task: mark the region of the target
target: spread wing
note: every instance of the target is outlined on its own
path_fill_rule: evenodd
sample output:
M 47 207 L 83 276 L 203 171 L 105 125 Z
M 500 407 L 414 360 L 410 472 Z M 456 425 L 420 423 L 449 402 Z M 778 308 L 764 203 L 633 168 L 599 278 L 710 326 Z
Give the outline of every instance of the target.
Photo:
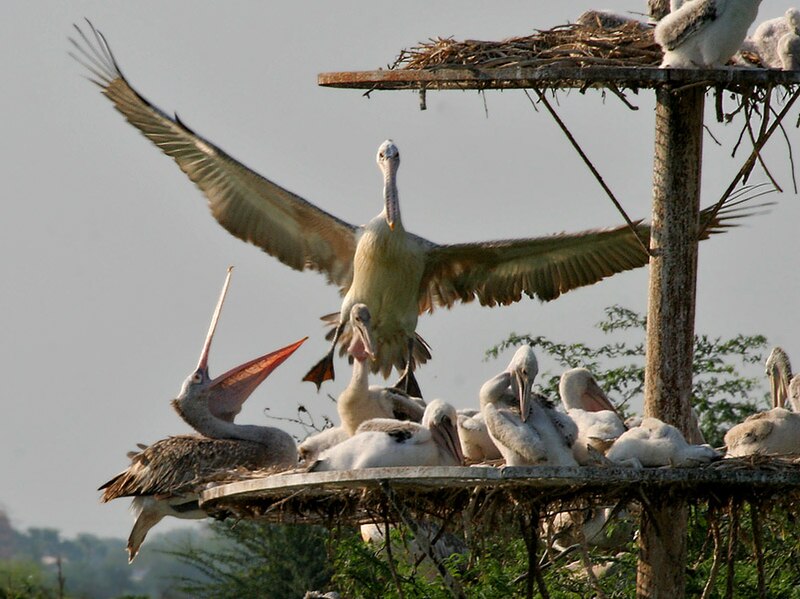
M 124 77 L 103 36 L 89 23 L 94 42 L 76 26 L 83 43 L 70 39 L 80 54 L 72 56 L 90 70 L 96 83 L 127 120 L 166 154 L 171 157 L 207 197 L 212 214 L 222 226 L 235 236 L 256 245 L 285 264 L 297 270 L 309 268 L 325 273 L 329 281 L 346 290 L 352 281 L 353 261 L 358 228 L 331 215 L 246 167 L 209 141 L 196 134 L 176 117 L 172 118 L 141 96 Z
M 520 300 L 523 294 L 543 300 L 551 300 L 572 289 L 594 283 L 610 275 L 647 264 L 648 256 L 627 225 L 612 229 L 593 230 L 572 234 L 560 234 L 539 238 L 508 240 L 437 246 L 430 250 L 422 283 L 420 311 L 433 309 L 434 305 L 451 307 L 456 301 L 469 302 L 476 298 L 483 305 L 509 304 Z
M 429 249 L 420 291 L 420 312 L 433 310 L 435 306 L 451 307 L 456 301 L 468 302 L 477 298 L 481 305 L 509 304 L 520 300 L 523 294 L 545 301 L 552 300 L 572 289 L 595 283 L 610 275 L 648 265 L 649 257 L 636 236 L 646 241 L 650 239 L 650 225 L 639 222 L 635 223 L 636 233 L 626 225 L 605 229 L 595 229 L 574 233 L 562 233 L 544 237 L 448 245 L 433 245 Z M 731 195 L 718 211 L 712 205 L 699 213 L 701 240 L 736 226 L 736 220 L 755 214 L 754 210 L 771 204 L 748 204 L 751 200 L 767 193 L 754 186 Z

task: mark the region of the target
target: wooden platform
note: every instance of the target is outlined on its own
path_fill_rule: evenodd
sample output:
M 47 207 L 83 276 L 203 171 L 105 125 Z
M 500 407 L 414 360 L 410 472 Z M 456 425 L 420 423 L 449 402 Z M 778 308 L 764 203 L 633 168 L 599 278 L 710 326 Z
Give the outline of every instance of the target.
M 393 69 L 366 71 L 327 72 L 318 74 L 318 86 L 378 90 L 471 90 L 537 88 L 541 89 L 590 88 L 641 89 L 668 86 L 677 87 L 701 85 L 739 92 L 745 88 L 788 87 L 800 84 L 800 71 L 786 71 L 756 68 L 736 67 L 716 69 L 664 69 L 653 67 L 612 67 L 602 66 L 580 67 L 557 67 L 551 66 L 536 68 L 525 67 L 485 68 L 471 66 L 459 68 L 446 67 L 426 69 Z
M 688 498 L 763 497 L 774 495 L 800 495 L 800 462 L 778 458 L 723 460 L 703 467 L 691 468 L 650 468 L 638 470 L 628 468 L 484 467 L 430 467 L 380 468 L 351 471 L 281 473 L 224 484 L 203 491 L 200 506 L 213 515 L 231 513 L 240 517 L 263 518 L 271 520 L 328 523 L 332 520 L 358 522 L 373 517 L 389 486 L 398 499 L 411 507 L 415 505 L 427 513 L 462 509 L 478 500 L 482 503 L 490 495 L 505 497 L 504 503 L 510 505 L 523 499 L 544 505 L 555 501 L 598 500 L 616 501 L 626 496 L 637 497 L 655 492 L 661 495 L 677 493 Z

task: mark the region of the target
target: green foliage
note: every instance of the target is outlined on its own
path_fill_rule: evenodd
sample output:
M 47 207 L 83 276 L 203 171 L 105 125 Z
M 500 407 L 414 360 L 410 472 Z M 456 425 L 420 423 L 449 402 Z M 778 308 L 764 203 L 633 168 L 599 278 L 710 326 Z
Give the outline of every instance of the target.
M 324 528 L 305 525 L 280 525 L 246 521 L 231 523 L 227 521 L 211 524 L 216 536 L 216 543 L 200 547 L 191 545 L 172 553 L 183 562 L 193 567 L 202 577 L 183 578 L 181 589 L 193 598 L 235 599 L 258 598 L 288 599 L 294 597 L 302 597 L 305 591 L 323 588 L 331 577 L 326 544 L 329 534 Z
M 0 565 L 0 599 L 51 599 L 57 596 L 56 586 L 37 563 L 25 560 L 1 560 Z
M 760 335 L 739 335 L 729 339 L 713 338 L 706 335 L 695 335 L 692 402 L 699 416 L 701 429 L 708 443 L 716 447 L 722 446 L 724 433 L 732 426 L 765 406 L 762 378 L 744 376 L 739 369 L 762 362 L 768 340 Z M 643 395 L 645 354 L 644 339 L 647 319 L 633 311 L 617 305 L 605 309 L 606 318 L 595 326 L 605 334 L 626 335 L 631 341 L 617 341 L 594 347 L 581 343 L 568 343 L 556 342 L 542 336 L 512 334 L 486 352 L 487 357 L 496 357 L 503 350 L 526 343 L 544 352 L 565 369 L 581 366 L 589 369 L 624 415 L 629 415 L 632 400 Z M 559 374 L 543 375 L 542 392 L 551 397 L 558 394 Z

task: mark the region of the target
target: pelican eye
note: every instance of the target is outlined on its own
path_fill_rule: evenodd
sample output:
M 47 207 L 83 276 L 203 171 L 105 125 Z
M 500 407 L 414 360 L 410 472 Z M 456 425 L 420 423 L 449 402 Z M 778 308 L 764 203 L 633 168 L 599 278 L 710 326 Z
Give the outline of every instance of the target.
M 201 383 L 203 381 L 203 377 L 202 373 L 198 372 L 196 372 L 192 375 L 191 380 L 191 382 L 197 384 Z

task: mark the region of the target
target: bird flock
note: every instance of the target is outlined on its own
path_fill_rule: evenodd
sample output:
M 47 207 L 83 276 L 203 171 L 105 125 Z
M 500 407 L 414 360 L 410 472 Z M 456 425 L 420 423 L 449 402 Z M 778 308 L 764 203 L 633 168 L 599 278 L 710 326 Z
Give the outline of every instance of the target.
M 626 422 L 586 368 L 573 368 L 561 374 L 559 404 L 534 391 L 539 366 L 532 347 L 520 346 L 506 368 L 480 386 L 470 409 L 457 410 L 443 398 L 425 402 L 413 371 L 431 359 L 431 347 L 416 331 L 420 314 L 476 299 L 484 306 L 507 305 L 527 296 L 549 301 L 568 291 L 647 264 L 648 258 L 637 236 L 649 236 L 649 227 L 639 221 L 633 225 L 532 238 L 440 245 L 405 231 L 400 213 L 397 180 L 400 152 L 390 139 L 380 145 L 376 158 L 383 177 L 383 209 L 361 227 L 347 223 L 255 172 L 143 98 L 124 77 L 104 37 L 89 23 L 88 34 L 76 26 L 75 58 L 90 70 L 93 80 L 127 120 L 175 162 L 205 195 L 214 218 L 230 233 L 257 246 L 293 269 L 318 271 L 341 290 L 341 309 L 322 318 L 330 324 L 330 350 L 304 377 L 318 387 L 333 378 L 336 347 L 352 366 L 351 380 L 337 398 L 339 425 L 308 437 L 299 444 L 281 428 L 235 423 L 244 402 L 268 375 L 301 346 L 305 338 L 211 378 L 208 369 L 209 350 L 230 282 L 230 268 L 212 319 L 196 370 L 187 378 L 171 407 L 197 434 L 168 437 L 129 453 L 130 466 L 100 487 L 103 502 L 132 496 L 135 522 L 128 541 L 129 561 L 135 558 L 149 530 L 164 517 L 205 518 L 199 503 L 200 492 L 238 470 L 313 472 L 411 466 L 558 467 L 611 466 L 644 467 L 697 466 L 723 457 L 724 453 L 704 443 L 698 426 L 686 438 L 678 429 L 651 416 Z M 800 12 L 794 9 L 757 27 L 753 38 L 744 38 L 757 13 L 759 0 L 692 0 L 672 3 L 673 12 L 656 25 L 655 38 L 665 48 L 663 67 L 710 67 L 724 65 L 741 47 L 755 48 L 769 68 L 798 69 Z M 766 368 L 773 384 L 774 407 L 732 428 L 725 437 L 728 456 L 800 453 L 800 378 L 792 376 L 787 356 L 776 347 Z M 725 231 L 740 212 L 714 210 L 708 233 Z M 394 369 L 400 377 L 394 386 L 369 385 L 371 373 L 389 377 Z

